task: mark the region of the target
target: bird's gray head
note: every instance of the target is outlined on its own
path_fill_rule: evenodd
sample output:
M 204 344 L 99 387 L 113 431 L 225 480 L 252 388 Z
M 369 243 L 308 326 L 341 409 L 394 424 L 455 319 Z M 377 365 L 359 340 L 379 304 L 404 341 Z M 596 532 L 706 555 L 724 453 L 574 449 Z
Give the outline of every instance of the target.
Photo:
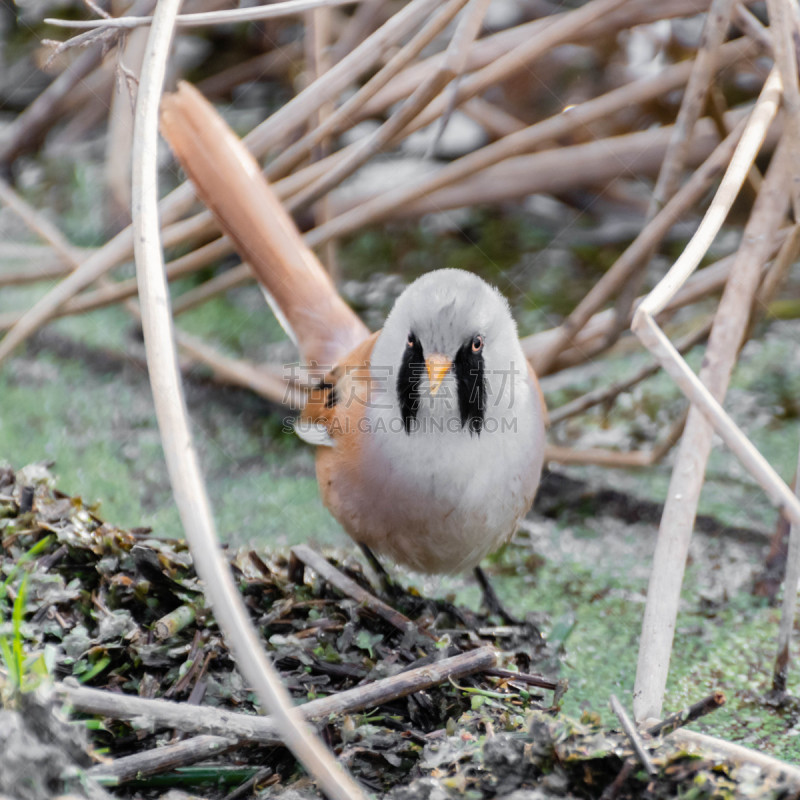
M 503 384 L 525 367 L 515 325 L 506 300 L 496 289 L 475 275 L 461 270 L 443 269 L 426 274 L 410 285 L 397 300 L 376 343 L 372 356 L 373 372 L 377 369 L 386 369 L 395 396 L 396 408 L 409 435 L 416 430 L 421 417 L 452 418 L 459 428 L 473 434 L 481 434 L 487 410 L 503 390 Z

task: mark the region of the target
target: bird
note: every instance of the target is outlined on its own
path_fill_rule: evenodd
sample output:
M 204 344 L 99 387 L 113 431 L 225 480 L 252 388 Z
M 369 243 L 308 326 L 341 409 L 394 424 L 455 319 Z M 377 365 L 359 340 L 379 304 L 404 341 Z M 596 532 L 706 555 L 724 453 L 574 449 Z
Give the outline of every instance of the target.
M 369 555 L 375 553 L 423 574 L 453 574 L 473 569 L 487 592 L 479 562 L 511 538 L 533 502 L 543 467 L 546 408 L 537 378 L 524 355 L 509 304 L 500 291 L 476 275 L 460 269 L 435 269 L 417 278 L 399 295 L 379 332 L 370 332 L 342 297 L 239 139 L 194 87 L 184 83 L 163 101 L 161 129 L 198 192 L 258 279 L 267 301 L 298 350 L 307 371 L 308 395 L 294 426 L 298 436 L 316 448 L 316 472 L 322 501 L 347 534 Z

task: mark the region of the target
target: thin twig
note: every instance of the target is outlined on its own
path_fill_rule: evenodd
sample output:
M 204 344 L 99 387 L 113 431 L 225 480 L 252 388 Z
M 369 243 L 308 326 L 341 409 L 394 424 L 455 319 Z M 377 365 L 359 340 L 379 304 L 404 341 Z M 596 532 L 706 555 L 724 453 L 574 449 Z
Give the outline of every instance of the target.
M 726 696 L 722 691 L 718 690 L 681 711 L 669 715 L 664 719 L 648 728 L 647 733 L 652 737 L 668 735 L 679 728 L 689 724 L 723 706 L 726 702 Z
M 302 13 L 317 8 L 356 4 L 362 0 L 286 0 L 260 6 L 178 15 L 175 26 L 187 28 L 221 24 L 249 22 Z M 153 16 L 130 16 L 96 20 L 75 20 L 55 18 L 45 18 L 44 23 L 63 28 L 92 30 L 105 28 L 112 29 L 132 29 L 153 24 Z
M 622 727 L 635 753 L 644 769 L 651 777 L 657 774 L 657 770 L 653 764 L 651 759 L 644 746 L 640 736 L 635 726 L 622 705 L 613 693 L 610 697 L 610 705 L 619 720 Z
M 57 684 L 55 690 L 74 711 L 116 719 L 142 719 L 159 728 L 171 728 L 188 733 L 213 734 L 243 741 L 274 745 L 286 743 L 285 728 L 274 718 L 206 706 L 200 706 L 159 699 L 153 699 L 65 683 Z M 382 679 L 304 703 L 295 709 L 308 721 L 375 707 L 439 684 L 451 677 L 457 678 L 494 667 L 497 659 L 496 650 L 487 646 L 412 668 Z
M 418 627 L 410 619 L 376 597 L 334 567 L 323 557 L 305 545 L 297 545 L 291 549 L 292 554 L 304 564 L 314 570 L 326 581 L 343 593 L 366 607 L 404 633 Z M 435 638 L 430 632 L 423 629 L 419 631 L 430 637 Z
M 542 676 L 515 672 L 511 670 L 496 667 L 482 670 L 483 674 L 504 679 L 509 681 L 522 683 L 553 691 L 556 691 L 559 687 L 559 682 L 548 679 Z

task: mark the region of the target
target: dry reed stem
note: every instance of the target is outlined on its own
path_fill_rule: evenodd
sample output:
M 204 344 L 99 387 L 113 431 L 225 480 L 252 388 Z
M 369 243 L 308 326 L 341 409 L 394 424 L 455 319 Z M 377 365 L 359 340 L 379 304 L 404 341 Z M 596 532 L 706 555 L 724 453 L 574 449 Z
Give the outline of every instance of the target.
M 734 0 L 712 0 L 704 25 L 700 46 L 697 52 L 665 155 L 652 193 L 646 218 L 646 224 L 659 212 L 678 189 L 681 175 L 685 167 L 691 135 L 706 105 L 706 98 L 716 72 L 719 50 L 727 35 Z M 617 323 L 611 337 L 616 339 L 625 327 L 634 300 L 642 286 L 646 268 L 655 250 L 655 245 L 642 259 L 620 292 L 616 303 Z M 727 135 L 727 131 L 719 137 L 723 140 Z
M 771 267 L 764 278 L 759 288 L 754 304 L 754 310 L 765 311 L 774 298 L 800 251 L 800 223 L 796 223 L 791 229 Z
M 391 13 L 387 10 L 388 4 L 387 0 L 362 0 L 352 15 L 346 22 L 330 52 L 331 63 L 336 63 L 349 53 L 379 25 Z
M 721 138 L 725 138 L 731 131 L 725 119 L 728 109 L 723 92 L 715 85 L 710 88 L 707 106 L 709 116 L 715 124 Z M 746 185 L 750 192 L 750 202 L 754 199 L 760 190 L 763 178 L 755 162 L 748 172 Z
M 678 742 L 684 745 L 696 746 L 700 753 L 706 753 L 709 749 L 716 752 L 732 763 L 755 766 L 762 771 L 766 777 L 765 784 L 778 785 L 789 784 L 795 792 L 800 790 L 800 767 L 780 760 L 761 752 L 745 747 L 741 745 L 698 732 L 681 728 L 669 734 L 670 740 Z
M 211 734 L 264 744 L 281 744 L 287 741 L 280 720 L 272 718 L 211 707 L 132 695 L 61 683 L 54 690 L 77 711 L 119 719 L 145 719 L 161 728 L 173 728 L 183 732 Z M 498 653 L 491 647 L 485 646 L 400 672 L 394 675 L 304 703 L 296 709 L 306 720 L 327 719 L 330 715 L 346 713 L 373 707 L 444 682 L 449 676 L 457 677 L 495 667 Z
M 790 167 L 792 174 L 790 187 L 795 219 L 800 220 L 800 166 L 800 86 L 798 82 L 798 67 L 796 49 L 796 42 L 800 37 L 795 16 L 796 0 L 767 0 L 766 4 L 769 16 L 771 36 L 776 67 L 779 69 L 783 86 L 783 95 L 782 100 L 787 119 L 785 125 L 788 136 L 787 141 L 791 152 Z
M 220 71 L 202 80 L 197 84 L 197 88 L 208 98 L 217 98 L 227 94 L 234 88 L 243 83 L 256 80 L 262 80 L 266 77 L 274 77 L 286 74 L 291 68 L 293 63 L 301 58 L 303 54 L 303 44 L 298 41 L 293 41 L 238 63 Z
M 684 167 L 691 133 L 705 106 L 707 94 L 717 68 L 719 50 L 726 36 L 730 22 L 733 0 L 712 0 L 705 23 L 701 41 L 674 126 L 672 135 L 652 196 L 650 218 L 675 194 Z
M 312 81 L 317 78 L 329 68 L 328 48 L 331 37 L 332 13 L 329 8 L 319 8 L 306 14 L 305 50 L 307 54 L 306 61 L 306 71 Z M 326 243 L 320 254 L 320 259 L 335 283 L 342 279 L 338 265 L 336 242 L 332 240 Z M 322 224 L 331 217 L 330 197 L 323 197 L 313 206 L 314 224 Z M 332 113 L 333 104 L 330 100 L 322 106 L 309 122 L 307 128 L 312 129 L 317 127 Z M 311 153 L 311 162 L 318 161 L 331 152 L 331 141 L 325 137 Z
M 740 2 L 735 5 L 733 12 L 733 19 L 736 24 L 748 37 L 757 42 L 768 53 L 773 54 L 773 47 L 772 38 L 769 32 L 746 6 L 745 4 Z
M 356 4 L 361 0 L 285 0 L 265 5 L 179 15 L 176 24 L 178 28 L 187 28 L 257 21 L 302 13 L 323 6 L 329 7 Z M 54 18 L 45 18 L 44 22 L 62 28 L 85 30 L 110 29 L 121 29 L 128 30 L 151 25 L 153 16 L 137 16 L 132 14 L 116 18 L 104 18 L 97 20 L 74 20 Z
M 4 129 L 0 142 L 0 164 L 8 165 L 22 154 L 34 148 L 46 131 L 57 121 L 63 104 L 73 88 L 98 66 L 102 60 L 101 48 L 93 48 L 82 53 L 20 114 Z
M 699 200 L 719 173 L 729 161 L 747 125 L 743 120 L 714 150 L 692 176 L 664 207 L 645 227 L 560 326 L 558 335 L 554 337 L 547 349 L 536 358 L 534 365 L 538 374 L 546 374 L 559 354 L 573 340 L 588 321 L 613 295 L 621 289 L 645 256 L 653 250 L 679 218 Z
M 679 440 L 684 429 L 686 418 L 685 413 L 673 423 L 668 434 L 662 441 L 655 444 L 650 451 L 632 451 L 626 452 L 614 451 L 601 448 L 575 449 L 557 445 L 548 444 L 545 448 L 545 461 L 559 463 L 563 465 L 571 464 L 576 465 L 591 465 L 615 468 L 646 468 L 658 463 L 672 448 Z
M 292 209 L 300 208 L 325 194 L 340 183 L 363 164 L 386 147 L 397 136 L 402 133 L 411 122 L 445 86 L 449 84 L 462 70 L 468 51 L 468 46 L 477 34 L 488 4 L 486 0 L 469 0 L 463 16 L 456 28 L 440 68 L 425 80 L 376 131 L 355 145 L 346 157 L 320 177 L 318 181 L 292 197 Z
M 499 68 L 493 65 L 514 50 L 520 55 L 523 51 L 516 49 L 541 40 L 548 27 L 558 24 L 575 11 L 558 13 L 490 35 L 478 41 L 471 51 L 466 69 L 476 74 L 469 76 L 470 83 L 459 89 L 458 102 L 465 100 L 467 94 L 480 93 L 498 79 L 504 79 L 525 66 L 525 63 L 506 63 Z M 649 0 L 629 0 L 614 11 L 603 14 L 582 27 L 577 25 L 569 39 L 576 44 L 595 44 L 602 37 L 614 37 L 620 30 L 661 20 L 707 12 L 709 0 L 673 0 L 668 4 L 656 4 Z M 438 67 L 442 57 L 441 53 L 430 57 L 407 69 L 369 103 L 365 105 L 359 118 L 374 116 L 406 97 L 429 75 Z M 441 113 L 445 103 L 431 109 L 431 118 L 424 120 L 427 125 Z
M 263 650 L 220 549 L 205 487 L 192 441 L 177 363 L 159 232 L 157 178 L 158 115 L 165 70 L 175 22 L 181 0 L 162 0 L 158 5 L 150 32 L 138 96 L 133 155 L 133 210 L 134 243 L 142 306 L 142 323 L 153 395 L 168 471 L 181 519 L 195 564 L 218 623 L 245 679 L 253 686 L 262 706 L 270 711 L 282 729 L 288 747 L 312 775 L 325 793 L 337 800 L 348 800 L 363 797 L 358 787 L 346 776 L 292 705 L 292 701 Z
M 617 717 L 636 755 L 645 771 L 649 776 L 654 777 L 658 772 L 651 759 L 649 754 L 645 748 L 643 741 L 636 727 L 628 715 L 625 709 L 616 696 L 613 693 L 610 697 L 610 707 Z
M 720 224 L 755 155 L 755 140 L 744 154 L 742 146 L 727 172 L 701 227 L 673 268 L 644 301 L 635 314 L 632 329 L 660 361 L 693 403 L 671 480 L 657 540 L 644 615 L 634 697 L 636 719 L 660 715 L 686 558 L 714 428 L 774 500 L 779 498 L 787 513 L 800 522 L 800 503 L 722 409 L 719 401 L 724 395 L 737 352 L 742 342 L 762 266 L 767 260 L 769 243 L 786 211 L 786 146 L 782 142 L 774 156 L 744 233 L 743 240 L 720 303 L 699 378 L 689 368 L 651 317 L 664 306 L 678 285 L 673 276 L 696 264 L 712 237 L 710 226 Z M 774 103 L 765 92 L 759 104 Z M 773 71 L 770 82 L 779 83 L 777 72 Z
M 777 111 L 782 91 L 781 79 L 778 70 L 774 68 L 767 79 L 757 102 L 749 118 L 712 203 L 704 216 L 700 226 L 681 255 L 667 274 L 657 285 L 639 307 L 637 314 L 656 316 L 697 267 L 721 227 L 764 140 Z
M 491 166 L 555 141 L 596 120 L 635 104 L 649 100 L 683 84 L 687 80 L 691 70 L 691 61 L 668 68 L 659 76 L 639 80 L 549 118 L 456 160 L 432 175 L 372 197 L 355 207 L 335 217 L 329 224 L 308 234 L 313 245 L 331 236 L 339 237 L 366 225 L 382 221 L 398 209 L 408 209 L 421 199 L 432 204 L 441 204 L 441 199 L 434 196 L 435 191 L 473 176 Z M 724 57 L 734 60 L 755 52 L 753 44 L 747 41 L 724 50 Z M 425 207 L 424 202 L 417 205 L 415 214 Z M 661 134 L 661 130 L 645 132 L 650 135 Z
M 223 355 L 201 340 L 182 331 L 176 331 L 176 339 L 182 351 L 211 369 L 213 379 L 220 383 L 247 389 L 276 404 L 293 409 L 299 409 L 305 400 L 303 392 L 290 384 L 277 366 L 255 365 L 242 359 L 234 359 Z
M 130 206 L 131 172 L 130 155 L 132 143 L 133 123 L 133 104 L 136 90 L 127 80 L 121 78 L 114 82 L 108 116 L 108 125 L 105 150 L 105 181 L 109 197 L 110 213 L 106 212 L 106 219 L 110 221 L 115 230 L 130 222 Z M 147 29 L 142 29 L 131 32 L 121 44 L 117 53 L 118 62 L 122 69 L 135 75 L 140 73 L 147 37 Z
M 384 49 L 411 31 L 436 5 L 436 0 L 412 0 L 383 26 L 334 67 L 251 132 L 245 140 L 255 154 L 261 154 L 289 134 L 312 114 L 327 100 L 346 87 L 354 78 L 370 68 L 379 58 Z M 0 342 L 0 365 L 21 344 L 50 319 L 61 306 L 114 267 L 129 258 L 133 251 L 133 240 L 131 228 L 127 227 L 110 240 L 26 312 Z M 185 182 L 162 199 L 159 205 L 162 226 L 168 226 L 189 210 L 195 199 L 193 190 L 189 182 Z
M 291 553 L 294 559 L 317 572 L 321 578 L 346 596 L 355 600 L 361 605 L 369 609 L 404 634 L 418 627 L 407 617 L 372 594 L 332 565 L 322 556 L 306 545 L 298 545 L 291 548 Z M 430 631 L 420 628 L 418 632 L 435 640 L 436 638 Z M 294 571 L 290 565 L 290 574 Z
M 28 203 L 4 180 L 0 177 L 0 204 L 5 205 L 19 217 L 31 231 L 47 242 L 55 253 L 66 263 L 73 264 L 79 259 L 82 253 L 78 248 L 72 245 L 59 229 L 37 211 Z
M 499 139 L 522 130 L 526 127 L 525 123 L 502 108 L 489 102 L 483 98 L 476 96 L 464 102 L 461 109 L 465 114 L 479 124 L 491 139 Z
M 466 4 L 467 0 L 451 0 L 439 9 L 425 24 L 375 75 L 319 125 L 282 151 L 268 166 L 266 172 L 268 179 L 274 181 L 285 175 L 304 158 L 310 151 L 327 137 L 340 133 L 348 124 L 352 124 L 359 109 L 442 32 L 462 7 Z

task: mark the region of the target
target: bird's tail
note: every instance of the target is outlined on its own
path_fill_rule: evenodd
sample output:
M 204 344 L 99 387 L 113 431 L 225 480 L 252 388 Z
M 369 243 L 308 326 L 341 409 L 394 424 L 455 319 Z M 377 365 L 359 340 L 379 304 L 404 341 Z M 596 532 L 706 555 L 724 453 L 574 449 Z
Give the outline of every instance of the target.
M 162 102 L 161 130 L 183 168 L 192 181 L 198 196 L 208 207 L 242 258 L 254 272 L 274 313 L 288 334 L 297 344 L 305 363 L 326 367 L 334 364 L 369 335 L 369 331 L 338 294 L 328 274 L 302 238 L 294 223 L 265 179 L 258 165 L 241 141 L 205 98 L 192 85 L 182 82 L 175 93 L 165 95 Z

